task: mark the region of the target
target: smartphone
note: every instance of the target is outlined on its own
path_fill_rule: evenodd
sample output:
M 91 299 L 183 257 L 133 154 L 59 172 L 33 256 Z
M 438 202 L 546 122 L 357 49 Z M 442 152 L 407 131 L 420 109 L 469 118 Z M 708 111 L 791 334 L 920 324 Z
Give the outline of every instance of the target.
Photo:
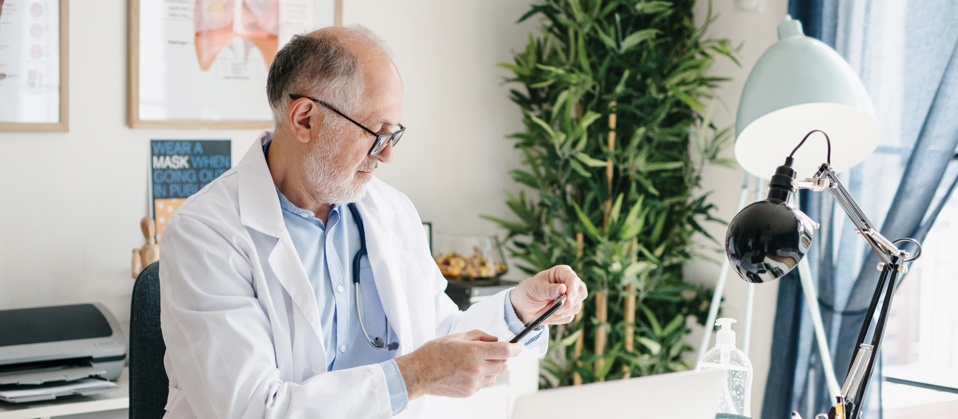
M 530 324 L 510 341 L 510 343 L 517 343 L 525 336 L 550 316 L 556 312 L 563 305 L 567 297 L 564 293 L 555 302 L 552 306 Z

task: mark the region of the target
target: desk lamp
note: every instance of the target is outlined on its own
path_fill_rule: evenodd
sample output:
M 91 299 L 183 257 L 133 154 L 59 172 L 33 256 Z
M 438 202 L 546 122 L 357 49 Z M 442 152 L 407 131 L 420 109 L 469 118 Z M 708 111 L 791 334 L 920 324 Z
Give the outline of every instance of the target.
M 743 210 L 754 175 L 756 186 L 756 201 L 762 198 L 764 181 L 774 174 L 781 157 L 787 155 L 795 146 L 795 140 L 815 129 L 825 130 L 835 138 L 833 158 L 829 159 L 833 171 L 840 172 L 849 169 L 862 161 L 876 148 L 879 129 L 869 97 L 855 73 L 839 54 L 822 42 L 804 35 L 799 21 L 787 17 L 778 27 L 779 40 L 762 55 L 751 72 L 744 87 L 737 113 L 735 153 L 737 161 L 746 171 L 736 212 Z M 798 264 L 800 281 L 809 307 L 828 388 L 832 396 L 838 396 L 840 389 L 834 373 L 809 265 L 799 257 L 790 260 Z M 812 141 L 794 153 L 793 169 L 806 176 L 818 170 L 817 164 L 826 153 L 826 143 Z M 699 351 L 699 360 L 707 349 L 730 264 L 726 257 L 720 272 Z M 743 350 L 748 354 L 755 281 L 748 284 L 743 325 Z M 796 266 L 787 264 L 774 271 L 783 275 Z
M 736 272 L 749 283 L 763 283 L 780 278 L 799 264 L 811 244 L 813 229 L 818 225 L 805 214 L 790 204 L 790 199 L 797 189 L 808 189 L 814 191 L 828 190 L 853 223 L 857 232 L 872 248 L 881 260 L 877 267 L 881 271 L 876 289 L 868 309 L 855 346 L 855 354 L 836 402 L 841 411 L 851 413 L 838 419 L 859 417 L 869 379 L 875 366 L 899 274 L 907 273 L 907 264 L 920 257 L 921 245 L 913 239 L 888 240 L 878 232 L 839 180 L 831 162 L 831 141 L 823 131 L 813 130 L 807 134 L 786 159 L 784 164 L 777 167 L 771 180 L 767 199 L 751 204 L 736 215 L 730 223 L 726 239 L 727 256 Z M 826 138 L 826 162 L 821 164 L 814 175 L 804 181 L 797 181 L 793 157 L 809 137 L 820 131 Z M 916 245 L 918 252 L 913 257 L 907 252 L 898 248 L 896 244 L 905 240 Z M 879 304 L 881 309 L 877 316 L 870 344 L 864 343 Z M 836 417 L 834 407 L 829 418 Z
M 790 203 L 796 189 L 828 190 L 853 223 L 859 234 L 881 258 L 879 280 L 855 346 L 855 353 L 844 382 L 836 397 L 836 407 L 830 413 L 829 418 L 839 417 L 836 411 L 850 413 L 840 419 L 859 417 L 868 382 L 876 363 L 898 275 L 907 272 L 906 264 L 915 260 L 921 253 L 920 244 L 912 239 L 888 240 L 877 231 L 839 180 L 836 171 L 853 167 L 870 154 L 877 145 L 878 130 L 865 89 L 838 54 L 823 44 L 802 36 L 800 22 L 788 20 L 779 25 L 780 41 L 765 53 L 748 79 L 739 109 L 736 157 L 745 169 L 760 176 L 771 174 L 767 199 L 747 206 L 735 216 L 729 226 L 725 244 L 729 262 L 737 273 L 749 283 L 763 283 L 780 278 L 796 267 L 808 272 L 807 261 L 803 261 L 817 223 Z M 918 253 L 913 257 L 895 245 L 907 240 L 917 245 Z M 880 307 L 870 344 L 864 343 L 880 303 Z M 816 296 L 807 301 L 820 322 Z M 798 54 L 819 59 L 826 65 L 812 65 Z M 805 142 L 815 133 L 823 134 L 825 142 Z M 799 171 L 815 173 L 804 181 L 796 181 Z M 771 167 L 783 155 L 791 149 L 782 166 Z M 820 351 L 827 353 L 823 332 L 819 337 Z M 797 131 L 808 132 L 797 145 L 788 143 L 798 139 Z M 807 298 L 812 284 L 802 278 Z M 832 369 L 829 364 L 826 368 L 826 378 Z M 832 143 L 826 131 L 837 139 Z M 823 156 L 826 163 L 817 164 Z M 808 129 L 817 126 L 825 129 Z

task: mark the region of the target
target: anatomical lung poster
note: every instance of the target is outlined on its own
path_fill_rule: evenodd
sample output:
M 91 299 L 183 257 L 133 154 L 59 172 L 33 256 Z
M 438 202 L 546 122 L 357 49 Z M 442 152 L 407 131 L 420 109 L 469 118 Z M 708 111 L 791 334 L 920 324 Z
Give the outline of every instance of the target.
M 56 124 L 60 122 L 60 58 L 60 0 L 0 0 L 0 123 L 4 123 L 3 130 L 18 130 L 10 124 Z
M 138 0 L 138 10 L 131 14 L 131 29 L 136 25 L 136 40 L 131 41 L 131 78 L 136 84 L 131 96 L 131 125 L 146 127 L 252 127 L 272 120 L 266 97 L 266 82 L 269 68 L 277 51 L 295 35 L 336 24 L 338 0 Z

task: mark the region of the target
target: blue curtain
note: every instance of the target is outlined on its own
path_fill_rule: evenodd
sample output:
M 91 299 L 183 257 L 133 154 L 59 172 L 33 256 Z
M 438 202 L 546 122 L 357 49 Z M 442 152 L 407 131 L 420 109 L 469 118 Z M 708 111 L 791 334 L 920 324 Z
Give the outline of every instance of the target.
M 927 0 L 919 2 L 896 0 L 790 0 L 789 14 L 802 21 L 806 35 L 816 37 L 837 50 L 857 71 L 873 101 L 881 132 L 878 149 L 864 162 L 841 176 L 850 193 L 885 237 L 923 239 L 957 183 L 958 167 L 954 164 L 958 139 L 958 6 L 954 0 Z M 802 209 L 822 225 L 807 256 L 812 267 L 837 379 L 843 382 L 866 311 L 878 281 L 877 256 L 854 231 L 852 223 L 827 193 L 802 193 Z M 828 410 L 829 399 L 810 319 L 796 275 L 780 282 L 772 351 L 774 364 L 768 377 L 761 418 L 787 418 L 793 409 L 808 418 Z M 869 386 L 870 417 L 880 417 L 880 397 L 874 397 L 880 386 L 880 373 Z

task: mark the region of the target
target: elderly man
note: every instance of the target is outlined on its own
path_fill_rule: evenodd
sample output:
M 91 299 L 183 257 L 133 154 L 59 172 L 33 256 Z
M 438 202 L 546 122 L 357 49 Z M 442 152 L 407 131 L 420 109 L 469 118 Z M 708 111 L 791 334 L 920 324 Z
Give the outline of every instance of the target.
M 267 93 L 275 118 L 275 133 L 265 132 L 236 166 L 184 203 L 169 221 L 164 234 L 161 265 L 161 324 L 167 348 L 165 364 L 170 381 L 167 418 L 234 418 L 293 417 L 352 418 L 422 417 L 427 395 L 466 397 L 489 385 L 518 358 L 544 354 L 549 336 L 543 329 L 514 344 L 506 343 L 563 293 L 569 302 L 545 323 L 560 324 L 571 321 L 586 295 L 586 288 L 569 267 L 559 265 L 461 312 L 444 293 L 446 282 L 431 258 L 418 214 L 410 200 L 372 175 L 380 163 L 388 163 L 405 129 L 401 123 L 403 88 L 398 71 L 377 37 L 364 28 L 331 27 L 293 38 L 276 56 L 269 73 Z

